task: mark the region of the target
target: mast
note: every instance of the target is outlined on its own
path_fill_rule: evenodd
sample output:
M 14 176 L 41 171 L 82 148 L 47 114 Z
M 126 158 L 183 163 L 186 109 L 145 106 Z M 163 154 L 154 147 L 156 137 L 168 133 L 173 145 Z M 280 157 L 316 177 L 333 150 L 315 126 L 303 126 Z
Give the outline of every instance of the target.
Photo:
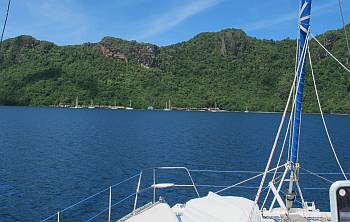
M 75 107 L 78 108 L 78 95 L 76 98 L 76 102 Z
M 295 109 L 293 122 L 292 149 L 291 147 L 290 160 L 289 160 L 291 164 L 290 168 L 291 172 L 290 177 L 289 188 L 286 197 L 286 204 L 288 209 L 292 208 L 294 199 L 295 199 L 294 185 L 297 179 L 298 161 L 298 155 L 300 135 L 300 129 L 302 109 L 302 103 L 304 87 L 305 64 L 307 41 L 310 24 L 311 6 L 312 0 L 301 0 L 301 6 L 299 14 L 299 23 L 298 21 L 299 29 L 299 39 L 298 58 L 297 75 L 298 79 L 296 88 Z

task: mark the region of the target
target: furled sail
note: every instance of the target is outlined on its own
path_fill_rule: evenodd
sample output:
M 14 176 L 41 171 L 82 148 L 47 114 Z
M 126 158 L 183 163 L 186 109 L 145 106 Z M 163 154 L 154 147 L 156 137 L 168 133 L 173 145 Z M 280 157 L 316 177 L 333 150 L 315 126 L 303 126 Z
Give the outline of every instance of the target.
M 303 93 L 304 89 L 304 85 L 305 65 L 304 65 L 307 52 L 307 46 L 308 42 L 307 41 L 310 24 L 311 2 L 313 0 L 301 0 L 301 6 L 299 16 L 299 38 L 298 61 L 298 65 L 297 72 L 298 78 L 296 90 L 296 100 L 294 117 L 293 124 L 294 127 L 293 132 L 293 140 L 291 152 L 291 156 L 292 170 L 294 170 L 294 166 L 298 160 L 297 156 L 299 147 L 300 125 L 301 121 L 302 105 Z

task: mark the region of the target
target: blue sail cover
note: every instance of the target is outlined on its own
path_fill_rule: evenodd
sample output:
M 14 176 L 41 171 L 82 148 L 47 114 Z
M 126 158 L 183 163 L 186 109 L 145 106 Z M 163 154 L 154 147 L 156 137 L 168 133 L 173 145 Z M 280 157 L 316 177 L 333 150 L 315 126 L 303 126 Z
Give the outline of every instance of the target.
M 296 101 L 294 117 L 293 124 L 294 129 L 293 130 L 293 140 L 291 152 L 291 159 L 292 167 L 298 161 L 297 157 L 299 145 L 300 126 L 302 109 L 302 103 L 304 87 L 305 61 L 305 56 L 307 52 L 306 45 L 308 34 L 310 20 L 311 6 L 311 0 L 301 0 L 301 5 L 299 17 L 299 30 L 300 34 L 299 39 L 298 60 L 300 64 L 298 66 L 298 79 L 297 86 Z M 294 170 L 294 167 L 291 168 Z

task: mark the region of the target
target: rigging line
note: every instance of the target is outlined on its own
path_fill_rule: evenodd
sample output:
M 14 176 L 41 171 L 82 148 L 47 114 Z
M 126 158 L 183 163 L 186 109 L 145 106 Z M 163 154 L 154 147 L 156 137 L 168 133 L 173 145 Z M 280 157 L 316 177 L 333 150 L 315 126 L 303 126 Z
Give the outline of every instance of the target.
M 294 114 L 294 116 L 292 114 L 295 107 L 296 101 L 296 93 L 299 88 L 301 75 L 299 77 L 297 72 L 295 72 L 294 77 L 293 83 L 291 89 L 289 96 L 288 101 L 285 108 L 284 114 L 285 116 L 286 111 L 288 108 L 290 102 L 290 98 L 292 91 L 293 93 L 292 110 L 290 117 L 290 121 L 292 117 L 296 118 Z M 297 70 L 299 70 L 299 68 L 303 69 L 305 62 L 301 63 L 301 62 L 305 60 L 306 54 L 306 50 L 308 47 L 309 41 L 310 27 L 307 31 L 306 41 L 304 44 L 298 63 Z M 260 185 L 255 199 L 255 203 L 257 204 L 261 193 L 261 187 L 263 186 L 266 175 L 266 169 Z M 270 157 L 271 159 L 272 152 L 274 152 L 275 147 L 274 146 L 271 152 Z M 280 124 L 280 128 L 282 123 L 283 126 L 284 116 L 281 123 Z M 266 201 L 268 196 L 265 197 L 264 203 L 264 205 Z M 267 195 L 269 195 L 270 189 L 269 189 Z M 284 140 L 283 145 L 284 147 L 285 142 Z M 286 137 L 288 133 L 289 132 L 286 132 Z M 285 165 L 288 164 L 287 162 Z M 297 79 L 297 84 L 296 82 Z M 269 162 L 268 165 L 270 164 Z
M 266 190 L 268 187 L 268 190 L 262 205 L 261 204 L 261 209 L 263 209 L 269 197 L 271 191 L 271 187 L 269 185 L 262 190 Z M 283 179 L 283 175 L 285 175 L 285 173 L 282 173 L 284 174 L 276 179 L 270 180 L 273 181 L 276 183 L 278 183 Z M 283 170 L 286 171 L 286 170 L 287 169 Z
M 310 32 L 311 37 L 327 52 L 330 56 L 348 72 L 350 73 L 350 69 L 348 68 L 335 57 L 321 42 L 311 33 Z
M 276 165 L 277 166 L 279 165 L 284 151 L 286 140 L 288 138 L 288 134 L 292 126 L 291 127 L 292 119 L 292 115 L 291 115 L 290 115 L 287 127 L 287 130 L 284 138 L 282 147 L 278 161 Z M 263 208 L 266 203 L 271 190 L 270 186 L 269 188 L 266 195 L 261 208 Z M 275 181 L 276 175 L 278 170 L 277 168 L 274 172 L 273 177 L 271 181 Z M 295 101 L 293 101 L 293 105 L 292 107 L 291 114 L 292 114 L 295 106 L 294 105 Z M 288 159 L 286 160 L 289 160 L 289 156 L 288 154 Z M 288 151 L 289 153 L 289 148 Z
M 257 178 L 264 175 L 266 173 L 264 172 L 262 173 L 261 173 L 255 176 L 249 178 L 245 180 L 241 181 L 237 183 L 227 187 L 216 192 L 215 192 L 216 194 L 232 188 L 244 183 Z M 272 169 L 268 170 L 268 172 L 274 171 L 277 168 L 277 169 L 282 167 L 284 166 L 285 168 L 285 164 L 282 165 L 277 167 Z
M 294 99 L 292 103 L 292 107 L 290 115 L 289 120 L 287 127 L 287 129 L 283 143 L 283 144 L 280 156 L 278 161 L 278 165 L 279 165 L 285 145 L 288 134 L 288 130 L 290 132 L 292 132 L 293 128 L 293 123 L 292 118 L 293 120 L 293 115 L 295 107 L 296 100 Z M 290 147 L 291 149 L 290 145 L 288 151 L 288 156 L 287 160 L 289 161 L 290 155 Z M 274 179 L 276 175 L 276 170 L 275 173 L 273 177 Z
M 283 114 L 281 120 L 278 130 L 276 134 L 269 158 L 265 168 L 264 174 L 261 181 L 260 185 L 255 198 L 255 203 L 257 204 L 259 200 L 261 191 L 265 181 L 267 174 L 269 168 L 278 142 L 279 140 L 280 134 L 282 130 L 284 123 L 284 122 L 289 105 L 291 99 L 292 93 L 295 87 L 297 77 L 297 73 L 296 72 L 294 78 L 293 82 L 288 98 Z M 306 41 L 307 40 L 303 49 L 302 53 L 305 57 L 306 47 L 308 46 L 309 40 L 308 42 L 310 32 L 309 29 L 306 37 Z M 302 64 L 303 67 L 304 63 L 301 63 L 302 59 L 303 56 L 301 56 L 298 63 L 298 70 Z M 298 81 L 297 87 L 299 87 L 299 78 Z
M 115 207 L 115 206 L 120 204 L 132 197 L 138 193 L 142 193 L 152 188 L 153 187 L 149 187 L 145 188 L 139 191 L 140 192 L 135 192 L 131 194 L 117 202 L 112 205 L 111 204 L 111 208 Z M 93 220 L 108 210 L 110 208 L 106 208 L 104 209 L 94 216 L 88 219 L 86 222 L 89 222 Z
M 298 19 L 297 33 L 296 44 L 295 61 L 295 67 L 294 74 L 296 74 L 298 70 L 298 62 L 299 48 L 300 32 L 300 28 L 299 28 L 301 24 L 300 25 L 300 20 Z M 292 136 L 294 133 L 293 121 L 291 124 L 291 128 L 289 138 L 289 145 L 288 149 L 287 160 L 291 159 L 290 158 L 290 152 L 292 147 L 293 141 L 293 136 Z M 294 98 L 296 94 L 296 88 L 294 85 L 293 98 Z M 294 119 L 293 116 L 294 114 L 292 110 L 291 112 L 291 118 Z M 299 6 L 298 10 L 302 7 L 301 4 L 301 2 L 299 2 Z M 294 103 L 292 108 L 296 107 L 295 106 L 295 101 Z M 299 12 L 300 11 L 296 12 L 299 13 Z M 291 76 L 292 78 L 294 77 L 292 76 Z
M 346 28 L 344 16 L 342 4 L 342 0 L 338 0 L 339 7 L 340 11 L 341 19 L 342 19 L 342 23 L 345 35 L 347 46 L 348 52 L 349 57 L 350 55 L 350 48 L 349 41 Z
M 191 168 L 190 172 L 195 172 L 202 173 L 206 172 L 211 173 L 243 173 L 252 174 L 256 174 L 265 173 L 262 171 L 254 171 L 236 170 L 204 170 L 198 169 L 192 170 Z M 338 175 L 342 173 L 325 172 L 317 172 L 317 174 L 332 175 Z M 269 174 L 273 174 L 275 172 L 269 172 Z M 277 174 L 282 174 L 282 172 L 277 172 Z M 306 173 L 299 173 L 302 174 L 308 174 Z M 348 173 L 346 174 L 350 175 L 350 173 Z
M 291 122 L 290 126 L 291 130 L 289 130 L 289 137 L 288 142 L 289 140 L 287 155 L 287 160 L 290 160 L 291 145 L 292 143 L 293 128 L 293 124 Z M 292 109 L 292 111 L 290 113 L 290 122 L 293 118 L 293 110 L 295 106 L 293 104 Z M 293 97 L 294 99 L 294 95 L 293 93 Z
M 342 173 L 338 173 L 324 172 L 316 172 L 317 174 L 322 175 L 342 175 Z M 298 173 L 302 175 L 303 174 L 308 174 L 306 173 Z M 350 175 L 350 173 L 345 173 L 346 175 Z
M 197 185 L 195 186 L 200 187 L 217 188 L 225 188 L 231 185 L 214 185 L 208 184 L 204 184 L 202 185 Z M 236 186 L 233 188 L 237 188 L 252 189 L 256 189 L 259 187 L 255 186 L 238 186 L 240 185 Z M 193 187 L 192 185 L 188 184 L 175 184 L 174 187 Z M 265 186 L 264 188 L 266 188 Z
M 238 170 L 188 170 L 191 172 L 200 172 L 217 173 L 240 173 L 255 174 L 264 173 L 260 171 L 254 171 Z
M 328 182 L 332 184 L 334 182 L 330 180 L 322 176 L 321 176 L 318 174 L 304 168 L 300 167 L 299 168 L 309 173 L 310 174 L 314 175 L 315 176 Z
M 301 135 L 302 121 L 302 114 L 300 116 L 299 129 L 298 135 L 299 141 L 298 139 L 297 154 L 297 162 L 299 162 L 299 158 L 300 146 Z M 302 108 L 303 109 L 301 106 L 301 114 L 302 112 Z
M 89 222 L 93 220 L 108 210 L 108 208 L 106 208 L 104 209 L 94 216 L 88 219 L 86 222 Z M 128 196 L 119 201 L 111 206 L 112 207 L 113 207 L 125 201 L 135 195 L 137 194 L 135 193 L 133 193 Z
M 218 185 L 204 184 L 202 185 L 195 185 L 198 187 L 217 188 L 225 188 L 229 186 L 230 185 Z M 328 189 L 330 188 L 320 187 L 305 187 L 301 189 L 304 190 L 316 190 L 320 189 L 325 190 L 323 189 Z M 259 187 L 257 186 L 235 186 L 234 188 L 252 189 L 256 189 Z M 188 184 L 175 184 L 174 187 L 185 187 L 183 188 L 189 187 L 193 187 L 192 185 Z M 264 189 L 265 189 L 269 188 L 265 186 Z
M 78 202 L 67 207 L 60 211 L 61 213 L 66 211 L 86 201 L 99 195 L 100 194 L 105 192 L 109 190 L 110 188 L 110 187 L 108 187 L 88 197 L 83 199 Z M 112 188 L 122 184 L 140 175 L 138 174 L 133 175 L 135 176 L 129 177 L 129 178 L 122 181 L 111 186 L 111 189 Z M 40 221 L 43 222 L 44 222 L 48 220 L 58 214 L 56 213 Z
M 0 49 L 1 51 L 3 40 L 3 38 L 5 31 L 8 18 L 9 10 L 10 10 L 11 0 L 8 0 L 7 8 L 6 13 L 5 19 L 2 31 L 0 42 Z
M 309 47 L 308 48 L 308 53 L 310 65 L 310 67 L 312 75 L 314 87 L 318 104 L 320 111 L 321 116 L 326 133 L 335 158 L 340 169 L 345 179 L 348 180 L 346 175 L 341 164 L 339 160 L 336 152 L 332 141 L 329 134 L 327 125 L 325 121 L 321 105 L 320 101 L 316 84 L 313 68 L 312 64 L 311 55 Z
M 306 42 L 304 42 L 303 49 L 301 53 L 300 54 L 300 58 L 299 62 L 303 62 L 301 65 L 300 70 L 303 70 L 305 65 L 306 57 L 307 52 L 306 52 L 309 45 L 309 34 L 311 34 L 310 30 L 310 26 L 306 37 Z M 293 116 L 293 124 L 295 123 L 296 119 L 297 118 L 295 114 L 296 110 L 296 105 L 298 94 L 300 84 L 301 76 L 302 78 L 301 73 L 296 73 L 298 80 L 296 84 L 295 95 L 295 97 L 293 101 L 293 105 L 295 106 L 295 110 Z M 298 153 L 300 141 L 301 120 L 302 118 L 302 108 L 301 106 L 300 117 L 299 125 L 298 138 L 299 138 L 297 142 L 298 142 L 297 147 L 297 163 L 298 161 Z M 294 142 L 294 137 L 293 135 L 292 142 L 292 147 Z M 292 158 L 292 153 L 290 153 L 290 158 Z M 295 133 L 293 128 L 293 134 Z M 292 163 L 293 165 L 296 163 Z M 299 66 L 298 69 L 299 71 Z M 294 129 L 294 125 L 293 126 Z
M 297 33 L 296 44 L 295 59 L 294 76 L 297 72 L 298 66 L 298 61 L 299 47 L 299 43 L 300 35 L 299 26 L 300 24 L 298 24 Z M 293 132 L 293 124 L 292 122 L 291 127 L 289 139 L 289 145 L 288 149 L 287 160 L 291 159 L 290 158 L 290 152 L 293 141 L 293 136 L 292 138 Z M 293 98 L 294 98 L 296 93 L 295 91 L 296 87 L 294 85 Z M 299 9 L 301 8 L 301 3 L 300 1 L 298 10 Z M 293 116 L 293 112 L 290 113 L 291 117 Z M 293 79 L 293 75 L 292 74 L 291 79 Z M 295 105 L 293 103 L 293 109 Z M 299 21 L 297 22 L 299 23 Z
M 290 116 L 289 119 L 287 127 L 287 129 L 283 142 L 282 147 L 278 161 L 276 165 L 276 167 L 279 166 L 280 162 L 281 161 L 285 146 L 286 141 L 288 136 L 288 133 L 291 127 L 292 120 L 292 116 Z M 277 168 L 274 172 L 272 180 L 273 181 L 275 180 L 278 169 Z M 293 100 L 293 104 L 292 108 L 291 113 L 293 113 L 294 107 L 295 100 L 294 102 Z M 270 189 L 268 192 L 269 193 Z

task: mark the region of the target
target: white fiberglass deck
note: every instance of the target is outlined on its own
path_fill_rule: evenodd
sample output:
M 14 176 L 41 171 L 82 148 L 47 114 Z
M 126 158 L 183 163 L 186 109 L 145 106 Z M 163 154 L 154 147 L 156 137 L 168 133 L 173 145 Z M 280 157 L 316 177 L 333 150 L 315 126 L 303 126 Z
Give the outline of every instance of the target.
M 169 204 L 158 202 L 154 204 L 150 203 L 121 219 L 117 222 L 276 222 L 280 221 L 287 222 L 325 222 L 330 221 L 330 212 L 320 212 L 317 210 L 299 209 L 291 209 L 288 214 L 284 209 L 276 208 L 272 211 L 263 211 L 263 216 L 257 206 L 254 202 L 245 198 L 232 196 L 221 196 L 211 192 L 207 196 L 190 200 L 185 204 L 178 204 L 170 208 Z
M 154 204 L 148 204 L 150 205 L 143 208 L 138 209 L 135 213 L 136 214 L 132 213 L 121 219 L 117 221 L 119 222 L 156 222 L 160 221 L 165 222 L 179 222 L 179 221 L 174 212 L 169 206 L 169 205 L 165 203 L 160 203 L 158 202 Z
M 276 222 L 280 221 L 287 222 L 325 222 L 330 221 L 330 212 L 320 212 L 313 202 L 304 202 L 303 207 L 299 208 L 293 208 L 288 211 L 285 207 L 283 201 L 283 196 L 277 195 L 281 201 L 276 201 L 280 206 L 260 209 L 254 203 L 254 201 L 242 197 L 232 196 L 219 196 L 220 192 L 242 184 L 242 182 L 226 187 L 214 193 L 210 192 L 205 196 L 200 196 L 196 187 L 207 186 L 195 184 L 188 168 L 170 167 L 153 169 L 153 184 L 149 185 L 144 185 L 142 190 L 140 184 L 143 173 L 137 174 L 114 185 L 100 191 L 44 219 L 40 222 L 55 221 L 59 221 L 62 213 L 67 218 L 69 218 L 69 210 L 99 195 L 104 194 L 109 191 L 109 207 L 102 210 L 86 221 L 92 221 L 107 215 L 110 221 L 116 221 L 117 217 L 112 217 L 112 212 L 119 211 L 117 208 L 127 200 L 134 198 L 134 204 L 128 206 L 132 207 L 129 214 L 118 220 L 118 222 L 242 222 Z M 164 202 L 162 197 L 158 196 L 161 201 L 156 202 L 157 194 L 157 190 L 162 189 L 166 197 L 166 190 L 174 188 L 174 187 L 193 188 L 197 197 L 187 200 L 184 204 L 182 203 L 171 206 Z M 160 170 L 163 169 L 170 170 L 177 169 L 184 170 L 188 175 L 191 184 L 186 184 L 164 183 L 156 183 L 156 169 Z M 134 188 L 137 181 L 136 188 L 136 192 L 120 199 L 112 201 L 113 193 L 117 186 L 131 182 Z M 138 199 L 142 196 L 138 195 L 147 192 L 153 192 L 153 197 L 148 204 L 142 206 L 138 204 Z M 260 173 L 256 176 L 251 177 L 243 181 L 248 181 L 262 174 Z M 231 173 L 236 171 L 228 171 Z
M 240 222 L 245 221 L 260 222 L 262 219 L 260 212 L 254 202 L 241 197 L 234 197 L 230 196 L 224 197 L 210 192 L 207 196 L 190 200 L 185 204 L 179 204 L 171 208 L 165 203 L 158 203 L 138 209 L 134 214 L 132 213 L 118 222 L 194 222 Z M 274 221 L 269 219 L 264 221 Z

